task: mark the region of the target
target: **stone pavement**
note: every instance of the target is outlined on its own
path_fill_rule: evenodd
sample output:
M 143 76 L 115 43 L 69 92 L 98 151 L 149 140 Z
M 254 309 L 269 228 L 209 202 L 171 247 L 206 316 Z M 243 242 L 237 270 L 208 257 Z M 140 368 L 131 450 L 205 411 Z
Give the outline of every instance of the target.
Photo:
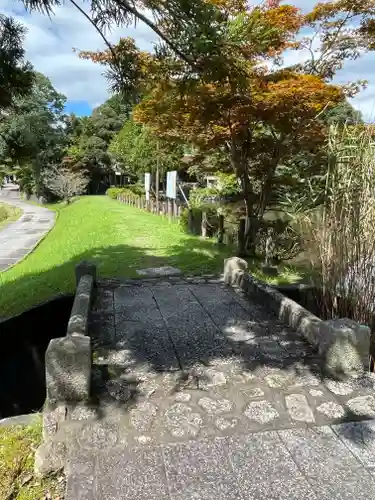
M 48 231 L 53 227 L 55 220 L 55 213 L 45 208 L 29 204 L 20 200 L 18 190 L 15 186 L 10 187 L 4 187 L 0 192 L 0 201 L 21 208 L 23 213 L 17 221 L 10 223 L 4 228 L 0 230 L 0 272 L 15 264 L 31 252 Z
M 375 378 L 369 374 L 357 374 L 343 381 L 329 378 L 323 371 L 321 361 L 311 348 L 293 332 L 286 328 L 266 310 L 214 279 L 171 279 L 101 283 L 91 319 L 91 334 L 94 348 L 93 383 L 95 398 L 89 406 L 70 408 L 55 437 L 58 458 L 65 457 L 67 476 L 66 500 L 257 500 L 265 498 L 272 500 L 310 499 L 337 500 L 375 498 Z

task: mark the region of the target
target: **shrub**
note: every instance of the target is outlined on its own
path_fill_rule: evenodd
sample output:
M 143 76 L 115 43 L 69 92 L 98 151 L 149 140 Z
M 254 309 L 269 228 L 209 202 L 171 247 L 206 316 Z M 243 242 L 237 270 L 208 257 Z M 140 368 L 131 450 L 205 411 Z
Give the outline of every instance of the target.
M 116 187 L 111 187 L 106 190 L 106 195 L 113 199 L 117 199 L 117 197 L 120 193 L 122 190 L 122 188 Z
M 42 176 L 44 184 L 49 190 L 59 198 L 69 203 L 73 196 L 81 194 L 85 192 L 89 181 L 88 177 L 85 176 L 85 172 L 77 171 L 76 172 L 64 167 L 53 167 L 43 172 Z
M 118 187 L 112 186 L 106 190 L 106 195 L 113 199 L 117 199 L 117 198 L 120 194 L 129 195 L 141 196 L 145 195 L 145 191 L 143 186 L 139 184 L 133 184 L 135 185 L 117 186 Z
M 138 183 L 139 184 L 136 184 L 124 186 L 124 188 L 128 190 L 132 193 L 136 195 L 141 196 L 145 195 L 145 189 L 143 185 Z
M 196 207 L 192 207 L 191 209 L 193 213 L 193 234 L 201 234 L 201 228 L 202 216 L 203 210 L 207 215 L 207 236 L 212 237 L 216 235 L 218 231 L 219 227 L 219 218 L 218 213 L 216 208 L 212 208 L 205 207 L 204 210 Z M 179 223 L 183 230 L 188 233 L 188 219 L 189 209 L 185 208 L 181 213 Z M 237 227 L 231 223 L 226 220 L 226 232 L 230 233 L 234 233 L 237 231 Z
M 256 253 L 260 256 L 265 256 L 266 250 L 266 244 L 268 229 L 272 228 L 273 234 L 273 242 L 274 244 L 273 259 L 277 261 L 282 261 L 289 260 L 297 256 L 301 252 L 303 243 L 302 239 L 299 233 L 290 225 L 289 221 L 284 221 L 280 219 L 278 219 L 271 221 L 267 220 L 263 220 L 257 233 L 256 244 Z

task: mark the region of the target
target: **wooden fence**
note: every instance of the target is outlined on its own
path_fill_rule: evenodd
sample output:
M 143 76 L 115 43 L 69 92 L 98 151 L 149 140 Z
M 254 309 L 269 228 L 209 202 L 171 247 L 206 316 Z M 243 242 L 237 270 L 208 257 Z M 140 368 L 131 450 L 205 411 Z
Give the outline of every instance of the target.
M 127 204 L 154 214 L 168 217 L 172 221 L 177 221 L 181 216 L 183 210 L 187 207 L 185 203 L 176 200 L 160 201 L 158 202 L 154 199 L 146 200 L 145 196 L 129 195 L 120 194 L 116 199 L 122 203 Z M 240 219 L 238 227 L 235 231 L 230 231 L 226 230 L 224 216 L 218 214 L 218 227 L 216 235 L 218 244 L 231 245 L 236 245 L 238 249 L 237 254 L 240 256 L 245 254 L 245 219 Z M 209 227 L 207 213 L 202 211 L 198 221 L 192 210 L 188 210 L 187 224 L 189 233 L 198 235 L 205 237 L 209 237 Z

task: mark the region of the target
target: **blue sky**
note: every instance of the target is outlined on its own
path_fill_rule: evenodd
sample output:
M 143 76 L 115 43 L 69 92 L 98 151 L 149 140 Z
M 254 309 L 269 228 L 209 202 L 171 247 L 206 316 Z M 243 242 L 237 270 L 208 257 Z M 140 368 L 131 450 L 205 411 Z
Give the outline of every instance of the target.
M 104 43 L 96 31 L 83 16 L 79 14 L 71 4 L 67 3 L 55 9 L 55 14 L 51 19 L 38 13 L 29 14 L 24 11 L 20 0 L 0 0 L 0 12 L 15 17 L 27 27 L 28 31 L 25 44 L 27 57 L 33 64 L 35 69 L 49 76 L 54 86 L 68 98 L 67 111 L 72 111 L 80 115 L 90 114 L 91 110 L 105 101 L 108 96 L 106 80 L 102 74 L 104 68 L 89 61 L 80 60 L 74 52 L 73 48 L 84 50 L 96 50 L 104 48 Z M 375 116 L 375 53 L 371 53 L 355 61 L 349 61 L 336 77 L 336 81 L 341 83 L 361 79 L 369 80 L 368 88 L 360 93 L 352 102 L 356 108 L 360 109 L 367 120 L 373 120 Z M 136 28 L 114 28 L 106 37 L 112 42 L 116 42 L 120 36 L 132 36 L 136 41 L 139 47 L 143 49 L 151 49 L 156 39 L 154 33 L 145 26 L 139 23 Z M 290 2 L 305 10 L 310 10 L 316 2 L 309 0 L 291 0 Z M 290 63 L 303 59 L 303 53 L 293 52 L 287 55 L 286 61 Z M 77 1 L 87 10 L 88 2 Z

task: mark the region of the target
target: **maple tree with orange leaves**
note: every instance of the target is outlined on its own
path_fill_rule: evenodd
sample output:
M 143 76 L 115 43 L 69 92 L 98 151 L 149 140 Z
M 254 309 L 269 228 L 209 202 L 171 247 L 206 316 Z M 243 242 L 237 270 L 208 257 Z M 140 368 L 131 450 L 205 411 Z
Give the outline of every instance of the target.
M 318 161 L 325 139 L 325 125 L 321 118 L 325 112 L 359 90 L 366 82 L 350 82 L 345 86 L 332 85 L 331 80 L 347 59 L 354 59 L 374 46 L 375 25 L 373 20 L 374 8 L 372 0 L 340 0 L 318 4 L 306 15 L 292 5 L 281 5 L 277 0 L 269 0 L 257 6 L 249 6 L 245 0 L 137 0 L 131 3 L 125 0 L 92 0 L 93 21 L 98 28 L 114 23 L 125 25 L 136 19 L 153 29 L 159 40 L 154 52 L 139 51 L 132 39 L 121 39 L 117 45 L 108 44 L 108 50 L 95 53 L 81 51 L 80 56 L 105 65 L 114 92 L 121 92 L 135 103 L 133 118 L 146 125 L 157 135 L 167 140 L 191 143 L 201 151 L 208 154 L 219 150 L 227 159 L 227 168 L 235 173 L 241 184 L 246 209 L 248 246 L 252 248 L 257 229 L 266 209 L 273 203 L 277 191 L 322 169 L 322 163 Z M 303 51 L 308 55 L 303 62 L 288 68 L 282 68 L 282 56 L 286 49 Z M 24 0 L 30 6 L 53 4 L 53 0 Z M 295 154 L 308 156 L 309 161 L 295 162 Z M 301 36 L 302 27 L 311 31 L 307 36 Z

